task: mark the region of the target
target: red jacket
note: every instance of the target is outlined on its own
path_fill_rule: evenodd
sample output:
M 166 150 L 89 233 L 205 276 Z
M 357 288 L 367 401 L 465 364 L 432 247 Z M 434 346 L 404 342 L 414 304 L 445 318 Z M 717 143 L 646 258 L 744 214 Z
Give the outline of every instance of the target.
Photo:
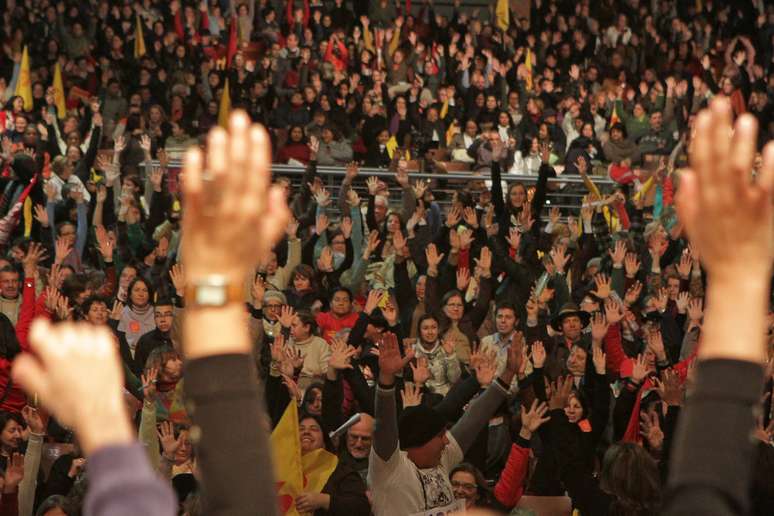
M 22 302 L 16 327 L 16 335 L 22 352 L 30 352 L 28 339 L 30 326 L 35 315 L 35 278 L 28 278 L 24 281 Z M 0 405 L 0 409 L 10 412 L 19 413 L 27 403 L 27 397 L 19 386 L 10 382 L 10 376 L 12 361 L 5 357 L 0 357 L 0 396 L 5 396 L 5 400 Z M 6 388 L 8 389 L 7 395 L 5 395 Z
M 495 498 L 506 508 L 511 509 L 518 503 L 524 492 L 524 482 L 528 471 L 530 450 L 527 442 L 525 447 L 518 444 L 514 443 L 509 454 L 506 464 L 494 489 Z

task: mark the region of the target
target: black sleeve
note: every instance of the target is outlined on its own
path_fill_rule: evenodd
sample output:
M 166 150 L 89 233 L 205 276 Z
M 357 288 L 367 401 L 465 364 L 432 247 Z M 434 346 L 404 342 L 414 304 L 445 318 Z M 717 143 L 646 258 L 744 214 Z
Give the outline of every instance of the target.
M 689 514 L 716 515 L 747 514 L 749 510 L 749 496 L 752 477 L 755 446 L 749 436 L 755 425 L 753 407 L 758 403 L 763 380 L 762 367 L 755 363 L 733 360 L 716 359 L 698 362 L 696 388 L 680 419 L 672 450 L 671 475 L 662 512 L 666 516 Z
M 323 401 L 322 406 L 322 420 L 324 427 L 323 432 L 329 433 L 340 427 L 344 420 L 341 408 L 343 404 L 343 389 L 340 376 L 335 380 L 325 379 L 322 392 Z
M 70 478 L 68 474 L 74 458 L 72 454 L 67 454 L 58 458 L 52 465 L 44 490 L 46 497 L 56 495 L 67 496 L 71 489 L 74 483 L 74 479 Z
M 613 435 L 614 441 L 620 440 L 624 435 L 628 426 L 635 403 L 640 391 L 639 386 L 633 390 L 628 383 L 621 391 L 621 393 L 615 405 L 613 413 Z
M 374 416 L 374 390 L 368 384 L 362 372 L 358 366 L 354 364 L 354 368 L 343 371 L 343 376 L 348 382 L 352 390 L 353 395 L 359 406 L 361 412 Z
M 211 515 L 253 516 L 257 507 L 263 507 L 262 514 L 276 515 L 274 504 L 266 504 L 266 500 L 274 500 L 276 496 L 268 438 L 262 420 L 265 413 L 254 363 L 249 354 L 227 354 L 196 359 L 187 362 L 185 389 L 192 421 L 202 430 L 197 456 L 199 463 L 202 485 L 206 486 L 203 496 L 204 512 Z
M 443 400 L 434 407 L 436 411 L 443 415 L 448 422 L 454 422 L 461 418 L 464 412 L 464 408 L 481 388 L 481 386 L 473 374 L 467 378 L 453 385 Z

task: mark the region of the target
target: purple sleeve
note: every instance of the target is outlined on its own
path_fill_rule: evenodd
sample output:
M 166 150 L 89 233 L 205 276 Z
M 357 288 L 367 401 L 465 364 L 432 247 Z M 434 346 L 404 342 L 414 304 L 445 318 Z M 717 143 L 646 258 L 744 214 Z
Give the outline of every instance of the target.
M 175 496 L 168 482 L 158 477 L 149 464 L 145 453 L 139 442 L 126 446 L 114 446 L 103 448 L 88 458 L 88 471 L 90 484 L 86 495 L 84 515 L 89 516 L 135 516 L 141 514 L 147 516 L 173 516 L 178 512 Z

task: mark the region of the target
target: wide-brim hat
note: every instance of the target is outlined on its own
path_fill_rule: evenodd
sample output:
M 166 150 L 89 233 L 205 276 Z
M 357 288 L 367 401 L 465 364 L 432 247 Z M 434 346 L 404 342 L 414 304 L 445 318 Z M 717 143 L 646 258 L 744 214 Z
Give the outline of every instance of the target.
M 591 315 L 587 312 L 580 310 L 576 304 L 572 303 L 565 303 L 559 312 L 550 322 L 551 327 L 558 332 L 562 332 L 562 323 L 565 318 L 572 316 L 576 316 L 580 318 L 583 329 L 590 323 Z

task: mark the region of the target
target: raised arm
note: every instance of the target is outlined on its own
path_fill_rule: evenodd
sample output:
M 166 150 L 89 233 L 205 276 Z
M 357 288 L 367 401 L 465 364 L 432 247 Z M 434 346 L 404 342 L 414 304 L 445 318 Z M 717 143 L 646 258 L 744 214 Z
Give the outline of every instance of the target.
M 732 109 L 728 99 L 717 98 L 697 117 L 690 170 L 682 174 L 678 202 L 678 212 L 692 244 L 701 251 L 702 264 L 708 273 L 707 298 L 695 390 L 681 417 L 672 451 L 671 477 L 663 514 L 671 515 L 689 512 L 711 515 L 746 513 L 749 505 L 750 482 L 755 452 L 750 436 L 755 424 L 752 408 L 758 403 L 762 384 L 767 341 L 765 333 L 773 252 L 774 216 L 772 193 L 774 189 L 774 145 L 770 142 L 764 150 L 763 164 L 755 178 L 751 178 L 757 138 L 757 122 L 750 114 L 741 115 L 732 132 Z M 744 296 L 733 295 L 741 290 Z

